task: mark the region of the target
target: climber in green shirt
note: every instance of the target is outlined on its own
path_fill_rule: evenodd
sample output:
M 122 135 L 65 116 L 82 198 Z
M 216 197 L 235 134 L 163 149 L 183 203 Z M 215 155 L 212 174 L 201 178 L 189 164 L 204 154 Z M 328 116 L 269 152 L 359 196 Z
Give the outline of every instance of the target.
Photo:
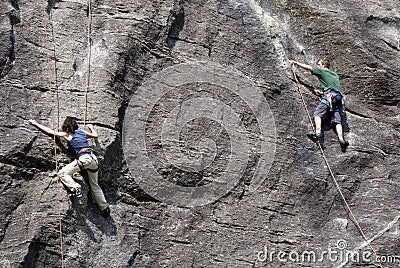
M 345 152 L 349 144 L 348 141 L 344 140 L 342 121 L 340 113 L 342 108 L 342 103 L 341 88 L 339 78 L 337 74 L 329 69 L 331 63 L 326 59 L 320 59 L 317 63 L 317 67 L 312 67 L 312 66 L 294 61 L 291 61 L 291 64 L 295 64 L 304 69 L 309 71 L 318 78 L 323 91 L 319 90 L 316 90 L 317 93 L 323 96 L 314 113 L 314 118 L 316 130 L 315 133 L 306 134 L 311 140 L 320 142 L 323 147 L 323 143 L 322 139 L 323 135 L 321 131 L 323 122 L 333 124 L 337 133 L 342 152 Z

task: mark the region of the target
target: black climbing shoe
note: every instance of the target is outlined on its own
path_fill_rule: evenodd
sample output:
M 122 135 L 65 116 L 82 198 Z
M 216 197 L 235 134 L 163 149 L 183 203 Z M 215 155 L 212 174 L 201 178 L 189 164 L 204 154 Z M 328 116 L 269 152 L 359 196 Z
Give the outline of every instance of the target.
M 105 209 L 100 212 L 102 216 L 106 218 L 110 216 L 110 208 L 108 205 Z
M 83 196 L 80 188 L 76 188 L 74 192 L 73 191 L 71 195 L 69 196 L 72 197 L 74 201 L 73 202 L 79 206 L 82 206 L 83 204 L 82 196 Z
M 309 133 L 307 134 L 308 138 L 314 142 L 318 142 L 319 141 L 321 137 L 321 133 L 317 133 L 311 132 L 313 133 Z
M 346 152 L 348 145 L 349 147 L 349 142 L 344 140 L 339 140 L 340 146 L 341 146 L 341 150 L 344 154 Z
M 74 196 L 77 198 L 82 198 L 82 193 L 80 188 L 77 188 L 75 191 Z

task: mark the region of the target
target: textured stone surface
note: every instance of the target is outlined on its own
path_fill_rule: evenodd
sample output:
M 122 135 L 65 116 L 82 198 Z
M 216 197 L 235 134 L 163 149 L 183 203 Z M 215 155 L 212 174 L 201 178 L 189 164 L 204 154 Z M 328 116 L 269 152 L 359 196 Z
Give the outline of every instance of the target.
M 111 218 L 103 219 L 84 185 L 84 205 L 75 204 L 60 185 L 54 182 L 53 140 L 25 124 L 27 119 L 33 118 L 47 125 L 59 125 L 65 116 L 70 115 L 83 119 L 87 63 L 87 2 L 74 0 L 41 2 L 20 0 L 0 2 L 0 135 L 0 263 L 5 267 L 61 267 L 59 229 L 62 222 L 64 265 L 70 267 L 341 267 L 376 267 L 371 263 L 331 261 L 311 263 L 280 262 L 275 254 L 273 262 L 258 260 L 263 250 L 292 252 L 313 251 L 318 254 L 338 246 L 337 241 L 346 242 L 346 250 L 369 250 L 346 210 L 317 149 L 304 135 L 310 128 L 294 84 L 288 60 L 292 59 L 312 64 L 320 57 L 327 56 L 333 60 L 333 68 L 341 77 L 352 132 L 348 136 L 350 147 L 346 154 L 341 153 L 333 133 L 328 133 L 326 153 L 345 196 L 368 238 L 374 238 L 373 245 L 379 254 L 387 256 L 400 255 L 399 226 L 399 129 L 400 3 L 394 0 L 286 1 L 229 0 L 225 1 L 92 1 L 90 84 L 88 92 L 88 120 L 97 127 L 105 154 L 104 162 L 100 172 L 100 183 L 111 206 Z M 276 127 L 276 152 L 273 164 L 264 183 L 253 194 L 248 190 L 258 155 L 252 158 L 238 184 L 221 199 L 201 207 L 186 208 L 160 203 L 141 189 L 125 163 L 122 145 L 122 129 L 128 104 L 145 81 L 167 67 L 194 61 L 210 61 L 237 69 L 258 87 L 271 107 Z M 182 140 L 195 147 L 197 137 L 214 137 L 216 125 L 199 119 L 187 128 Z M 183 185 L 193 185 L 204 182 L 198 172 L 181 172 L 175 167 L 163 166 L 165 179 Z M 224 167 L 227 135 L 220 131 L 221 157 L 209 174 L 219 173 Z M 58 142 L 58 155 L 60 166 L 69 162 L 64 143 Z M 316 78 L 299 70 L 300 80 L 308 86 L 318 86 Z M 246 126 L 254 127 L 252 116 L 243 112 L 241 119 Z M 190 89 L 197 94 L 208 92 L 214 87 L 204 85 Z M 182 98 L 181 91 L 177 90 L 165 107 Z M 235 98 L 225 93 L 219 96 L 225 102 L 235 103 Z M 311 110 L 317 105 L 312 98 L 305 97 Z M 383 267 L 397 267 L 400 260 L 387 263 Z M 185 153 L 197 152 L 192 148 Z

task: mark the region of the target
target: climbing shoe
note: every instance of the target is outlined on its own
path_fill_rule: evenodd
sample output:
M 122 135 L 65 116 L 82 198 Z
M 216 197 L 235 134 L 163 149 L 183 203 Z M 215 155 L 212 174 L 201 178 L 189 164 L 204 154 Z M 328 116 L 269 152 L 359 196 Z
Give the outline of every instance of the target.
M 100 214 L 104 217 L 106 218 L 110 216 L 110 207 L 108 206 L 103 210 L 101 210 Z
M 77 188 L 75 191 L 74 196 L 77 198 L 81 198 L 82 197 L 82 193 L 80 188 Z
M 349 147 L 349 142 L 344 140 L 339 140 L 340 145 L 341 149 L 342 152 L 345 153 L 347 149 L 348 145 Z
M 82 206 L 83 204 L 82 196 L 83 196 L 80 188 L 76 188 L 70 195 L 70 197 L 72 197 L 73 202 L 79 206 Z
M 308 138 L 314 142 L 315 142 L 319 141 L 321 137 L 321 133 L 317 133 L 311 132 L 313 133 L 309 133 L 307 134 Z

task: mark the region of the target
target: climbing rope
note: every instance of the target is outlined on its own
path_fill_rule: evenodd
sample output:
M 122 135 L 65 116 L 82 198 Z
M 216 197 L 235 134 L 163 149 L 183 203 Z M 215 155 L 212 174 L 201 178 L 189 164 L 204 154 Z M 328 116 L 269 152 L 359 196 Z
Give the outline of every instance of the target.
M 54 31 L 54 29 L 52 21 L 52 11 L 50 11 L 50 15 L 49 15 L 51 24 L 50 22 L 52 40 L 51 41 L 53 45 L 53 49 L 54 67 L 54 73 L 56 93 L 57 107 L 57 129 L 59 129 L 60 125 L 60 112 L 59 93 L 58 73 L 58 71 L 56 58 L 56 46 L 54 36 L 55 36 Z
M 317 95 L 310 92 L 311 91 L 307 89 L 303 86 L 302 88 L 301 86 L 301 90 L 303 90 L 303 92 L 312 97 L 318 101 L 322 100 L 321 99 L 321 97 L 317 96 Z
M 320 143 L 317 140 L 317 144 L 320 151 L 323 159 L 328 169 L 334 183 L 338 191 L 338 192 L 342 199 L 345 206 L 352 218 L 354 223 L 359 231 L 362 237 L 368 245 L 371 250 L 374 254 L 381 268 L 382 268 L 382 265 L 379 259 L 379 257 L 377 253 L 366 236 L 356 217 L 352 211 L 347 201 L 333 172 L 328 161 L 328 160 Z M 296 72 L 296 68 L 293 64 L 292 66 L 292 70 L 297 86 L 301 99 L 311 125 L 313 132 L 315 132 L 315 129 L 312 120 L 302 93 L 301 85 L 297 77 Z
M 89 0 L 87 1 L 88 11 L 87 34 L 87 38 L 86 59 L 86 82 L 84 98 L 84 109 L 83 114 L 84 112 L 83 119 L 83 126 L 85 129 L 86 124 L 87 114 L 87 97 L 89 88 L 90 76 L 90 63 L 91 43 L 90 35 L 91 31 L 91 1 Z
M 47 28 L 47 18 L 45 1 L 42 0 L 43 18 L 47 56 L 48 85 L 50 90 L 50 100 L 52 104 L 51 112 L 52 114 L 52 127 L 54 131 L 56 131 L 55 120 L 55 104 L 53 98 L 52 81 L 52 77 L 49 48 L 49 40 Z M 59 191 L 57 192 L 58 214 L 59 229 L 60 239 L 61 267 L 63 268 L 64 266 L 63 241 L 62 224 L 61 210 L 60 199 L 61 191 L 60 182 L 58 174 L 59 167 L 58 160 L 56 142 L 56 136 L 54 133 L 53 138 L 55 164 L 56 180 Z M 57 81 L 57 76 L 56 78 L 56 85 L 57 93 L 56 91 L 58 114 L 58 124 L 57 129 L 59 125 L 59 101 Z M 55 75 L 57 75 L 57 70 L 55 54 L 55 45 L 54 48 L 54 61 Z M 54 45 L 54 32 L 52 27 L 51 33 L 52 31 L 52 41 Z M 50 22 L 51 20 L 51 14 L 50 16 Z
M 52 12 L 50 8 L 49 13 L 50 11 L 49 17 L 51 26 L 51 30 L 53 46 L 54 67 L 55 83 L 56 89 L 57 111 L 58 115 L 57 128 L 55 125 L 55 103 L 53 99 L 53 85 L 51 65 L 49 44 L 49 40 L 47 22 L 47 16 L 45 0 L 42 0 L 43 18 L 47 56 L 48 85 L 50 92 L 50 101 L 52 104 L 51 112 L 52 116 L 52 129 L 56 132 L 59 127 L 60 117 L 59 104 L 58 83 L 57 78 L 58 80 L 56 57 L 56 51 L 54 35 L 54 31 L 52 21 Z M 61 193 L 60 180 L 58 175 L 59 167 L 57 152 L 56 135 L 53 135 L 54 156 L 55 160 L 55 165 L 56 179 L 57 185 L 59 190 L 57 194 L 58 208 L 58 216 L 59 226 L 60 242 L 61 264 L 62 268 L 64 267 L 63 238 L 62 225 L 61 209 L 60 198 Z M 90 67 L 90 39 L 91 17 L 91 5 L 90 0 L 88 0 L 88 22 L 87 27 L 88 31 L 87 38 L 86 63 L 86 83 L 84 99 L 84 126 L 86 125 L 87 103 L 87 97 L 89 85 Z

